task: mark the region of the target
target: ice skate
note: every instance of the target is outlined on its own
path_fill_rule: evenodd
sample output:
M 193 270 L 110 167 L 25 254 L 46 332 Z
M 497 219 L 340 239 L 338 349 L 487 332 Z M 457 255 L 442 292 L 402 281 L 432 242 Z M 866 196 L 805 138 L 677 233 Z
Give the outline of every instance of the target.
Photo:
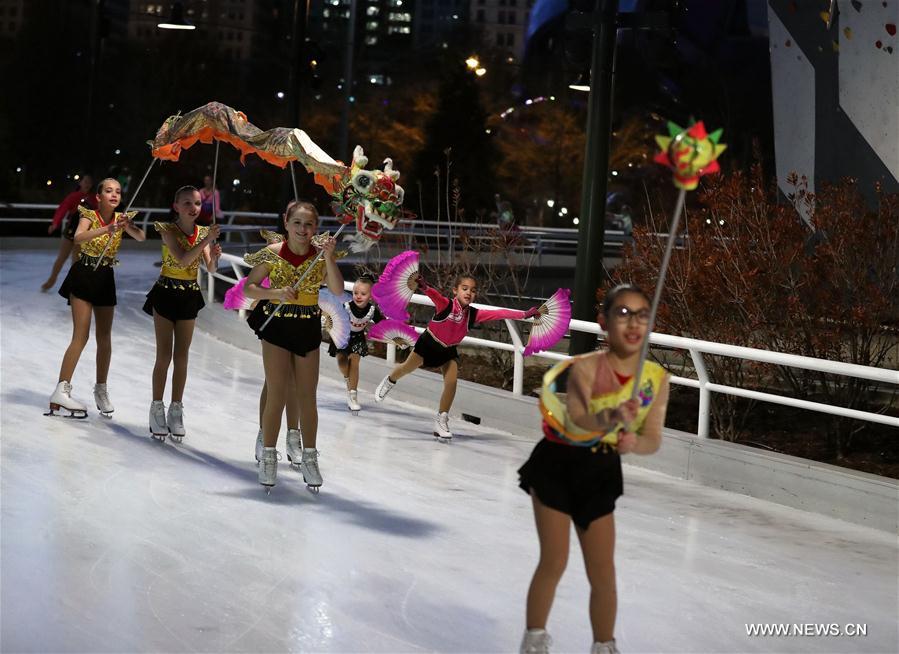
M 70 413 L 65 417 L 82 419 L 87 417 L 87 413 L 86 406 L 71 397 L 72 385 L 67 381 L 60 381 L 49 400 L 49 411 L 43 415 L 51 416 L 62 415 L 55 412 L 62 410 L 68 411 Z
M 114 411 L 114 407 L 110 401 L 106 383 L 101 384 L 97 383 L 94 388 L 94 396 L 96 405 L 98 410 L 103 417 L 110 418 Z
M 167 415 L 167 422 L 169 431 L 172 439 L 180 443 L 186 434 L 183 422 L 183 406 L 182 402 L 172 401 L 169 407 Z
M 520 654 L 549 654 L 552 639 L 545 629 L 526 629 L 523 638 L 520 649 Z
M 323 481 L 320 472 L 318 464 L 318 451 L 314 448 L 305 448 L 302 452 L 302 462 L 300 466 L 300 471 L 303 476 L 305 482 L 310 491 L 317 493 L 322 485 Z
M 271 494 L 271 489 L 275 486 L 277 477 L 277 452 L 275 448 L 264 447 L 260 461 L 258 476 L 259 483 L 265 488 L 267 493 Z
M 594 642 L 591 649 L 591 654 L 620 654 L 620 653 L 616 645 L 615 639 L 603 642 Z
M 264 448 L 263 441 L 263 432 L 260 428 L 258 431 L 255 447 L 255 458 L 257 465 L 261 462 Z
M 361 408 L 357 398 L 357 390 L 349 390 L 347 397 L 347 405 L 350 412 L 354 415 L 358 415 Z
M 262 458 L 264 448 L 263 439 L 263 434 L 262 429 L 259 429 L 257 436 L 255 447 L 255 459 L 258 465 Z M 282 458 L 280 452 L 276 452 L 276 457 L 279 462 Z
M 391 382 L 389 376 L 385 376 L 385 378 L 380 382 L 375 391 L 375 398 L 376 402 L 381 403 L 396 384 L 396 382 Z
M 169 433 L 169 428 L 166 419 L 165 404 L 161 401 L 152 401 L 149 412 L 149 430 L 151 434 L 151 438 L 164 442 Z
M 436 439 L 442 442 L 449 442 L 453 437 L 453 433 L 450 431 L 448 421 L 448 412 L 440 412 L 435 419 L 434 424 L 434 429 L 433 434 Z
M 302 437 L 300 429 L 288 429 L 286 440 L 286 451 L 288 460 L 294 468 L 298 469 L 302 461 Z

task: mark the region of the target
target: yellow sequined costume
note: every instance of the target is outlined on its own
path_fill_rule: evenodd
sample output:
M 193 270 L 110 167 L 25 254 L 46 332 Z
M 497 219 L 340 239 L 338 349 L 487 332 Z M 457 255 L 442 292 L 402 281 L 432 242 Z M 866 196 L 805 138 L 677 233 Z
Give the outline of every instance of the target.
M 82 261 L 86 264 L 93 266 L 102 254 L 103 260 L 100 266 L 117 265 L 116 255 L 121 243 L 124 230 L 116 230 L 112 235 L 104 234 L 81 244 L 80 249 Z M 79 205 L 78 210 L 81 218 L 87 218 L 90 222 L 90 230 L 105 228 L 110 223 L 103 223 L 98 211 Z M 113 221 L 121 220 L 124 214 L 114 212 Z M 126 215 L 132 219 L 138 212 L 131 211 Z M 107 249 L 106 246 L 111 238 L 112 241 Z M 106 253 L 103 252 L 106 247 Z
M 163 242 L 162 249 L 162 267 L 160 277 L 157 283 L 169 288 L 180 290 L 200 290 L 197 280 L 202 255 L 198 256 L 195 260 L 186 267 L 180 265 L 167 246 Z M 179 245 L 184 251 L 189 251 L 199 246 L 208 234 L 209 228 L 205 226 L 195 226 L 195 236 L 194 243 L 190 244 L 189 237 L 173 222 L 154 222 L 154 228 L 161 234 L 165 232 L 174 234 Z
M 297 290 L 295 300 L 285 303 L 285 307 L 278 313 L 279 317 L 319 318 L 318 294 L 326 275 L 326 265 L 323 257 L 314 262 L 314 267 L 306 276 Z M 271 289 L 293 287 L 300 278 L 313 263 L 315 256 L 311 257 L 296 267 L 268 247 L 266 247 L 254 253 L 244 255 L 244 260 L 251 266 L 266 264 L 270 269 L 269 274 Z M 269 300 L 260 303 L 267 317 L 281 301 Z
M 561 391 L 557 382 L 580 357 L 575 357 L 555 365 L 544 376 L 539 406 L 545 422 L 558 437 L 572 445 L 592 447 L 601 444 L 616 445 L 618 433 L 624 425 L 619 425 L 607 432 L 585 430 L 578 426 L 569 418 L 566 403 L 567 394 Z M 635 432 L 639 432 L 667 374 L 664 368 L 651 361 L 646 361 L 641 376 L 638 397 L 640 404 L 635 422 L 631 426 Z M 597 414 L 607 409 L 613 409 L 630 398 L 634 383 L 634 379 L 629 379 L 624 385 L 619 384 L 617 389 L 590 398 L 589 407 L 590 413 Z M 607 361 L 603 360 L 600 365 L 608 366 Z
M 164 242 L 162 248 L 162 265 L 161 274 L 154 285 L 148 293 L 143 309 L 149 316 L 156 314 L 172 322 L 194 320 L 205 304 L 197 279 L 202 254 L 186 266 L 181 266 Z M 209 229 L 203 226 L 194 226 L 193 245 L 176 223 L 166 222 L 158 222 L 153 224 L 158 233 L 168 233 L 174 236 L 182 249 L 189 252 L 199 247 L 207 236 Z

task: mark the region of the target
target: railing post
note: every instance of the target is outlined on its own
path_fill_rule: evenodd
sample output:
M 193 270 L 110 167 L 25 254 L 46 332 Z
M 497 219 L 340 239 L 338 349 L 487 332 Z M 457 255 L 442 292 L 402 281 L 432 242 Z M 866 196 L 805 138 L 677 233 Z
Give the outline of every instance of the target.
M 513 355 L 513 387 L 512 392 L 516 395 L 523 395 L 523 376 L 524 368 L 523 345 L 519 331 L 513 320 L 509 319 L 505 319 L 504 321 L 510 334 L 510 337 L 515 348 Z
M 396 351 L 397 347 L 396 344 L 391 342 L 392 343 L 387 343 L 386 354 L 386 362 L 391 365 L 396 365 Z
M 211 305 L 214 303 L 215 295 L 214 290 L 215 282 L 214 273 L 207 268 L 207 304 Z
M 709 434 L 709 426 L 711 393 L 708 388 L 709 380 L 703 357 L 701 352 L 695 349 L 689 349 L 700 386 L 699 387 L 699 406 L 697 426 L 697 434 L 699 438 L 708 438 Z

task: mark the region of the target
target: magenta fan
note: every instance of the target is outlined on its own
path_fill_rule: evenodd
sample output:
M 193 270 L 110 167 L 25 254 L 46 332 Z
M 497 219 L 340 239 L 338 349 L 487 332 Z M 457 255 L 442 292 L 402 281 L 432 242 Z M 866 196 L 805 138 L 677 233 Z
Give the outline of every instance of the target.
M 539 308 L 540 314 L 534 320 L 527 343 L 522 354 L 527 356 L 553 347 L 567 332 L 571 318 L 570 289 L 560 288 Z
M 413 289 L 409 285 L 409 279 L 419 272 L 419 253 L 415 251 L 405 251 L 391 259 L 387 264 L 377 283 L 372 286 L 372 295 L 383 314 L 389 318 L 402 321 L 409 320 L 410 316 L 406 309 L 414 293 Z
M 346 347 L 350 336 L 350 318 L 341 298 L 337 297 L 325 288 L 320 288 L 318 304 L 322 312 L 321 318 L 322 326 L 328 333 L 333 343 L 338 350 Z
M 410 326 L 397 320 L 384 320 L 372 326 L 368 334 L 371 339 L 386 342 L 391 342 L 404 349 L 414 346 L 418 336 L 416 330 Z
M 255 300 L 244 295 L 244 289 L 247 279 L 245 276 L 241 280 L 225 293 L 223 307 L 230 310 L 250 310 Z M 266 288 L 270 287 L 269 279 L 265 278 L 261 285 Z

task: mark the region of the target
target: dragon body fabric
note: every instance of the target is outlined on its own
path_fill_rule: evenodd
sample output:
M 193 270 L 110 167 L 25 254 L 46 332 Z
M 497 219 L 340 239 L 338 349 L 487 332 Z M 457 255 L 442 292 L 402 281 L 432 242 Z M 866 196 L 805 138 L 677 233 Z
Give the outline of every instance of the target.
M 228 143 L 241 152 L 241 162 L 251 153 L 270 163 L 282 167 L 295 160 L 314 176 L 315 181 L 332 196 L 332 208 L 341 223 L 355 223 L 357 230 L 350 238 L 350 248 L 355 251 L 367 250 L 380 239 L 384 231 L 393 229 L 403 217 L 412 217 L 402 206 L 405 191 L 396 183 L 401 173 L 393 169 L 391 159 L 385 159 L 384 169 L 365 170 L 368 160 L 360 146 L 355 147 L 351 164 L 347 165 L 330 157 L 301 129 L 279 127 L 264 131 L 249 122 L 245 114 L 221 103 L 212 102 L 187 113 L 169 117 L 159 129 L 151 144 L 153 157 L 164 160 L 177 161 L 182 151 L 199 142 L 209 144 L 216 140 Z

